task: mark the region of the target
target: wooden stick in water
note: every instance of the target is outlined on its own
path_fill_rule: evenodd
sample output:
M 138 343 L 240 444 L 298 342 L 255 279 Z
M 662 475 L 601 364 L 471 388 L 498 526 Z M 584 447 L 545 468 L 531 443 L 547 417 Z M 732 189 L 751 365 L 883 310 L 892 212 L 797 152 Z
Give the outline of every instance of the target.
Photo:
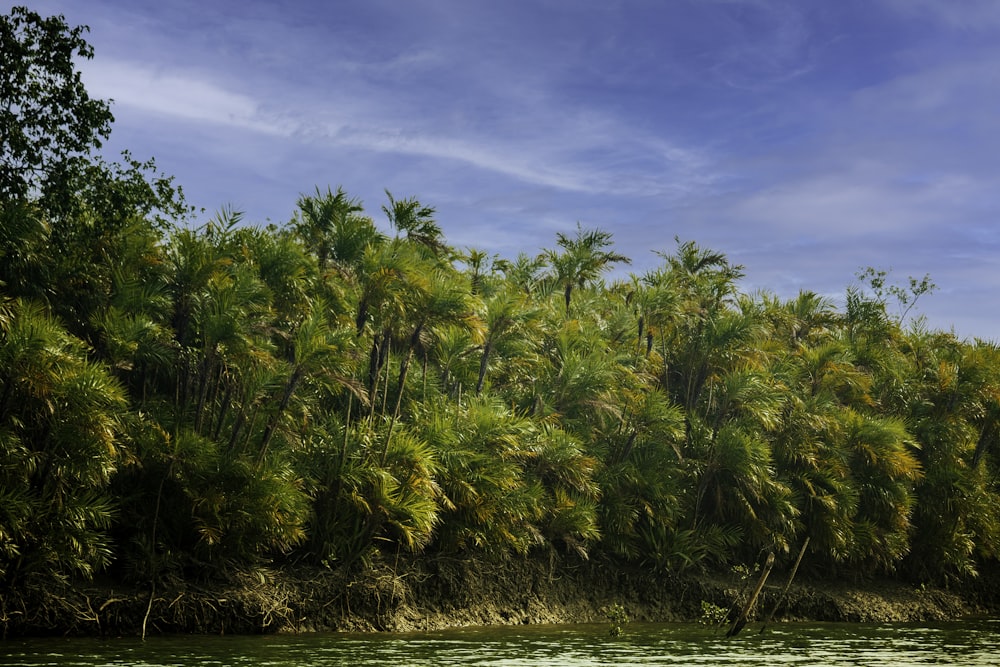
M 772 619 L 788 591 L 794 579 L 806 551 L 810 538 L 806 537 L 787 581 L 782 591 L 767 617 L 759 632 L 762 633 Z
M 760 578 L 755 589 L 743 608 L 743 609 L 727 633 L 725 637 L 732 637 L 739 633 L 747 623 L 747 618 L 757 599 L 769 575 L 774 563 L 774 553 L 769 553 Z

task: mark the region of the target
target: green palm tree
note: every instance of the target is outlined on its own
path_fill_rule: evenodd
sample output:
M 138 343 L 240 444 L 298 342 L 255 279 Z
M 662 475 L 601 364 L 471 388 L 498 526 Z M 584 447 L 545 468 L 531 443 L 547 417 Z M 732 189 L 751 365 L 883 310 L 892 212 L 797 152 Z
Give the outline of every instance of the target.
M 667 363 L 669 357 L 667 347 L 676 330 L 682 314 L 682 295 L 671 272 L 659 268 L 639 278 L 632 294 L 637 315 L 636 330 L 637 348 L 643 351 L 647 359 L 654 351 L 658 352 L 661 364 L 660 373 L 660 384 L 667 388 L 669 369 Z
M 126 409 L 125 391 L 102 366 L 89 360 L 87 345 L 67 332 L 42 306 L 23 301 L 12 301 L 0 307 L 0 485 L 6 504 L 0 515 L 0 580 L 7 584 L 27 576 L 90 575 L 108 564 L 111 554 L 107 531 L 115 508 L 105 489 L 126 454 L 121 442 L 120 414 Z
M 601 456 L 602 465 L 597 475 L 601 489 L 600 511 L 603 542 L 612 553 L 640 560 L 648 560 L 656 567 L 674 567 L 683 556 L 671 545 L 681 526 L 681 487 L 684 461 L 681 452 L 684 436 L 684 414 L 655 384 L 654 380 L 637 374 L 630 385 L 624 385 L 618 393 L 620 419 L 598 438 L 592 448 Z
M 514 351 L 519 342 L 528 340 L 540 314 L 521 293 L 509 290 L 501 289 L 486 299 L 483 320 L 485 331 L 481 348 L 478 376 L 474 390 L 477 395 L 481 393 L 485 385 L 492 357 L 499 350 L 501 354 Z
M 422 435 L 405 426 L 398 426 L 384 458 L 378 452 L 378 442 L 385 442 L 385 434 L 377 432 L 367 420 L 354 421 L 345 427 L 336 419 L 331 419 L 326 425 L 313 431 L 301 451 L 301 465 L 308 470 L 312 482 L 313 512 L 309 525 L 308 554 L 325 565 L 369 564 L 382 553 L 391 553 L 400 549 L 419 553 L 432 540 L 440 520 L 442 493 L 438 483 L 440 465 L 435 450 Z
M 439 374 L 439 384 L 443 392 L 450 396 L 457 396 L 462 387 L 474 386 L 479 365 L 475 360 L 479 351 L 478 338 L 481 330 L 452 324 L 436 327 L 433 338 L 428 347 L 428 357 L 437 369 Z
M 783 475 L 795 491 L 805 533 L 813 553 L 823 562 L 885 572 L 893 571 L 910 549 L 911 520 L 914 504 L 913 488 L 920 476 L 920 466 L 913 454 L 913 440 L 903 422 L 886 410 L 898 403 L 879 388 L 885 374 L 901 358 L 895 350 L 887 347 L 881 311 L 856 300 L 843 320 L 834 315 L 829 306 L 808 292 L 772 311 L 787 350 L 775 364 L 775 371 L 790 390 L 775 444 Z M 879 345 L 873 345 L 868 332 L 881 330 Z
M 0 286 L 6 295 L 42 301 L 46 298 L 45 287 L 48 283 L 45 273 L 47 249 L 46 244 L 51 229 L 39 205 L 25 201 L 0 203 Z
M 328 187 L 325 193 L 317 187 L 314 196 L 301 196 L 297 202 L 299 214 L 291 226 L 305 242 L 308 249 L 316 255 L 321 273 L 326 271 L 330 260 L 351 263 L 355 262 L 365 247 L 377 238 L 373 227 L 358 223 L 365 220 L 358 215 L 364 210 L 359 200 L 348 196 L 339 185 L 335 194 Z
M 980 343 L 962 343 L 951 334 L 926 332 L 918 329 L 903 338 L 910 366 L 906 384 L 908 418 L 924 475 L 916 485 L 916 504 L 913 516 L 912 550 L 907 564 L 908 570 L 922 579 L 943 580 L 975 576 L 978 571 L 978 560 L 995 558 L 1000 546 L 1000 516 L 995 478 L 982 463 L 994 428 L 997 377 L 996 356 L 991 347 Z
M 590 548 L 601 539 L 598 508 L 600 490 L 596 477 L 598 460 L 585 452 L 583 445 L 573 436 L 552 424 L 544 423 L 529 436 L 524 460 L 527 482 L 539 484 L 544 491 L 540 529 L 549 545 L 562 544 L 585 558 Z
M 210 278 L 202 291 L 195 296 L 191 321 L 194 336 L 193 345 L 189 347 L 190 358 L 195 362 L 193 419 L 195 431 L 204 432 L 217 408 L 222 389 L 222 379 L 237 359 L 251 356 L 259 346 L 266 346 L 264 335 L 271 314 L 269 295 L 259 280 L 253 267 L 240 264 L 231 266 L 227 271 L 217 273 Z
M 526 294 L 532 294 L 541 291 L 546 284 L 543 273 L 547 260 L 547 254 L 531 257 L 521 251 L 514 261 L 499 259 L 494 262 L 494 267 L 504 275 L 505 280 Z
M 169 369 L 174 357 L 169 315 L 171 304 L 168 290 L 166 265 L 162 248 L 145 245 L 151 239 L 139 239 L 121 264 L 112 270 L 111 294 L 108 302 L 91 315 L 91 327 L 95 332 L 95 352 L 109 365 L 128 388 L 133 399 L 142 404 L 157 387 L 157 383 L 170 376 Z
M 783 307 L 776 309 L 785 315 L 777 329 L 785 340 L 792 346 L 800 343 L 804 344 L 828 337 L 840 324 L 840 316 L 835 312 L 833 301 L 809 291 L 801 291 L 796 298 L 787 302 Z
M 435 208 L 421 204 L 416 198 L 396 200 L 390 192 L 385 190 L 388 201 L 388 205 L 383 205 L 382 209 L 390 224 L 398 233 L 402 233 L 407 241 L 429 253 L 430 257 L 441 259 L 449 259 L 454 253 L 445 242 L 442 230 L 434 219 Z
M 315 298 L 322 298 L 340 313 L 346 312 L 348 299 L 345 286 L 339 281 L 321 281 L 318 265 L 309 254 L 307 249 L 290 228 L 264 229 L 243 226 L 238 233 L 245 255 L 251 258 L 259 279 L 269 292 L 275 325 L 282 330 L 293 325 L 307 315 Z
M 458 257 L 467 267 L 466 271 L 469 277 L 470 285 L 470 290 L 473 295 L 480 295 L 484 290 L 489 290 L 487 267 L 487 261 L 491 259 L 485 251 L 474 248 L 470 248 L 464 253 Z M 491 260 L 496 261 L 496 255 Z
M 535 393 L 538 402 L 536 412 L 541 416 L 557 415 L 565 428 L 585 442 L 592 442 L 595 433 L 607 429 L 609 424 L 617 425 L 620 417 L 620 406 L 616 393 L 629 369 L 623 364 L 624 357 L 603 344 L 600 331 L 577 320 L 568 320 L 560 327 L 552 331 L 551 335 L 543 344 L 543 352 L 546 356 L 546 363 L 536 372 Z
M 571 237 L 562 233 L 557 233 L 557 244 L 562 251 L 548 250 L 544 253 L 551 267 L 551 280 L 562 289 L 566 313 L 569 314 L 572 293 L 575 288 L 582 288 L 598 279 L 616 263 L 631 263 L 630 258 L 608 249 L 613 245 L 611 233 L 597 229 L 585 231 L 578 222 L 576 236 Z
M 470 399 L 461 406 L 449 405 L 449 411 L 432 409 L 416 421 L 422 436 L 433 448 L 440 464 L 438 479 L 441 491 L 441 523 L 435 538 L 435 547 L 441 551 L 478 550 L 500 554 L 523 553 L 543 543 L 542 523 L 545 517 L 546 492 L 542 483 L 530 476 L 526 469 L 537 457 L 530 444 L 535 433 L 533 421 L 515 414 L 494 399 L 481 397 Z
M 414 280 L 410 285 L 409 301 L 406 305 L 406 321 L 402 322 L 404 336 L 393 419 L 398 418 L 411 359 L 416 350 L 426 356 L 425 342 L 436 327 L 452 325 L 475 330 L 479 324 L 474 311 L 474 301 L 468 288 L 454 271 L 438 268 L 427 271 L 419 282 Z
M 328 309 L 325 302 L 317 300 L 306 317 L 295 328 L 286 344 L 288 369 L 286 379 L 280 391 L 280 396 L 264 430 L 261 440 L 259 457 L 264 457 L 297 389 L 306 380 L 313 382 L 329 381 L 349 390 L 363 403 L 368 397 L 350 375 L 354 359 L 354 338 L 349 329 L 332 327 L 328 319 Z
M 872 379 L 855 367 L 849 348 L 831 333 L 826 340 L 816 339 L 814 348 L 807 346 L 805 340 L 792 335 L 779 335 L 791 349 L 776 357 L 772 371 L 785 390 L 780 422 L 772 438 L 773 449 L 780 476 L 793 492 L 804 537 L 809 539 L 810 551 L 824 564 L 845 563 L 851 555 L 854 543 L 854 520 L 858 512 L 859 491 L 851 472 L 851 455 L 845 441 L 845 421 L 852 412 L 852 406 L 863 408 L 872 402 L 869 394 Z
M 902 421 L 889 417 L 877 417 L 848 412 L 845 416 L 845 445 L 851 456 L 850 465 L 858 496 L 858 508 L 853 520 L 854 543 L 851 558 L 856 567 L 892 572 L 910 549 L 911 517 L 914 504 L 913 486 L 922 475 L 920 464 L 910 448 L 911 437 Z

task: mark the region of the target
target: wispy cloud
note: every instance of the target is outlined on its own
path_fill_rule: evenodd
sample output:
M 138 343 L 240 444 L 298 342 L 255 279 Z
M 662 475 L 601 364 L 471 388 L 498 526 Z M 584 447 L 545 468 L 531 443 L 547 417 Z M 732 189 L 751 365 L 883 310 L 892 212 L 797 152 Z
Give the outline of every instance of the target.
M 172 117 L 189 122 L 224 125 L 261 133 L 282 136 L 290 134 L 292 127 L 274 116 L 263 112 L 260 103 L 248 96 L 230 91 L 194 74 L 175 71 L 169 72 L 137 64 L 99 59 L 85 65 L 85 78 L 89 89 L 98 96 L 113 100 L 116 106 L 130 107 L 140 112 Z
M 699 23 L 711 25 L 711 31 L 705 33 L 697 59 L 705 65 L 707 74 L 714 80 L 733 88 L 750 91 L 762 91 L 773 88 L 810 72 L 815 67 L 814 56 L 822 44 L 815 37 L 807 16 L 809 10 L 802 3 L 784 0 L 704 0 L 699 3 L 692 3 L 691 8 L 700 14 Z
M 362 103 L 344 104 L 332 111 L 322 91 L 295 99 L 296 107 L 284 106 L 281 100 L 258 100 L 215 83 L 200 73 L 100 59 L 86 65 L 86 81 L 96 95 L 113 99 L 117 108 L 126 107 L 134 111 L 195 124 L 211 124 L 255 133 L 360 149 L 461 162 L 472 167 L 530 183 L 569 191 L 606 192 L 649 196 L 698 188 L 710 180 L 703 152 L 674 145 L 661 137 L 644 135 L 610 118 L 586 112 L 553 120 L 551 110 L 536 111 L 532 129 L 519 136 L 507 127 L 505 136 L 499 136 L 485 128 L 463 128 L 446 133 L 400 117 L 384 92 Z
M 862 164 L 851 172 L 837 171 L 803 179 L 796 179 L 752 193 L 734 207 L 731 214 L 761 230 L 769 230 L 773 234 L 798 234 L 813 239 L 836 238 L 864 238 L 877 234 L 883 237 L 913 235 L 940 225 L 944 216 L 963 202 L 989 191 L 990 184 L 955 175 L 923 182 L 908 180 L 898 173 L 896 165 Z
M 969 31 L 991 31 L 1000 26 L 1000 4 L 992 0 L 882 0 L 888 7 L 902 15 L 942 22 L 951 27 Z
M 1000 155 L 1000 4 L 992 0 L 847 0 L 830 4 L 792 0 L 677 0 L 673 2 L 550 2 L 458 3 L 436 0 L 323 3 L 316 0 L 134 3 L 117 0 L 37 0 L 40 6 L 93 26 L 97 57 L 84 66 L 93 93 L 115 99 L 116 129 L 138 154 L 167 155 L 171 170 L 210 207 L 235 200 L 253 217 L 281 219 L 311 186 L 343 183 L 376 210 L 383 186 L 434 205 L 452 242 L 510 253 L 550 245 L 555 231 L 570 231 L 577 222 L 607 229 L 640 271 L 654 249 L 671 250 L 674 234 L 712 246 L 746 264 L 753 284 L 790 292 L 800 288 L 839 293 L 860 265 L 894 266 L 903 275 L 930 272 L 949 295 L 946 306 L 925 305 L 970 331 L 1000 309 L 997 278 Z

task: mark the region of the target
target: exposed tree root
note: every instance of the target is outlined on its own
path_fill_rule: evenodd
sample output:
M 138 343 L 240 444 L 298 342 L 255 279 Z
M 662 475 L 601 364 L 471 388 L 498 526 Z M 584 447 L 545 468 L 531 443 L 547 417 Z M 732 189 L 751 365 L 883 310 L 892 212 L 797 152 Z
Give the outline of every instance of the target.
M 426 630 L 460 626 L 539 623 L 605 622 L 603 610 L 618 603 L 633 621 L 691 621 L 700 618 L 703 601 L 727 607 L 738 593 L 730 576 L 692 576 L 683 578 L 602 562 L 541 557 L 503 560 L 440 557 L 373 567 L 359 572 L 313 568 L 250 571 L 211 583 L 165 582 L 155 588 L 102 585 L 75 586 L 63 581 L 33 582 L 17 590 L 0 592 L 0 632 L 4 635 L 80 635 L 135 636 L 170 633 L 245 634 L 339 630 L 360 631 Z M 937 620 L 960 617 L 978 609 L 972 600 L 948 591 L 916 588 L 897 583 L 872 582 L 862 585 L 805 581 L 788 588 L 779 619 L 866 622 Z M 783 594 L 779 586 L 761 586 L 758 608 L 772 607 Z M 762 621 L 753 614 L 747 614 L 747 624 Z

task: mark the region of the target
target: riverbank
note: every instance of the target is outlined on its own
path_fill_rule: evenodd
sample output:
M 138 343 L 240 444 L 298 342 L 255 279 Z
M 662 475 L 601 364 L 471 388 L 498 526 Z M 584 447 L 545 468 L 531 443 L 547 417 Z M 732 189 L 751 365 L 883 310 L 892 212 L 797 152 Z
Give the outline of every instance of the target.
M 503 561 L 438 557 L 407 563 L 384 563 L 359 572 L 305 568 L 263 569 L 233 575 L 223 582 L 177 582 L 157 588 L 127 587 L 105 581 L 76 586 L 68 582 L 47 582 L 5 595 L 0 603 L 0 628 L 5 636 L 49 634 L 123 636 L 170 633 L 236 634 L 329 631 L 415 631 L 465 626 L 605 622 L 608 607 L 620 604 L 632 621 L 667 622 L 700 620 L 707 605 L 728 610 L 748 595 L 747 579 L 729 575 L 671 575 L 595 561 L 569 562 L 546 558 L 510 559 Z M 888 580 L 828 581 L 799 577 L 779 604 L 773 622 L 788 620 L 871 622 L 946 620 L 988 612 L 990 603 L 975 592 L 918 587 Z M 762 620 L 777 604 L 788 575 L 776 571 L 763 589 L 751 619 Z

